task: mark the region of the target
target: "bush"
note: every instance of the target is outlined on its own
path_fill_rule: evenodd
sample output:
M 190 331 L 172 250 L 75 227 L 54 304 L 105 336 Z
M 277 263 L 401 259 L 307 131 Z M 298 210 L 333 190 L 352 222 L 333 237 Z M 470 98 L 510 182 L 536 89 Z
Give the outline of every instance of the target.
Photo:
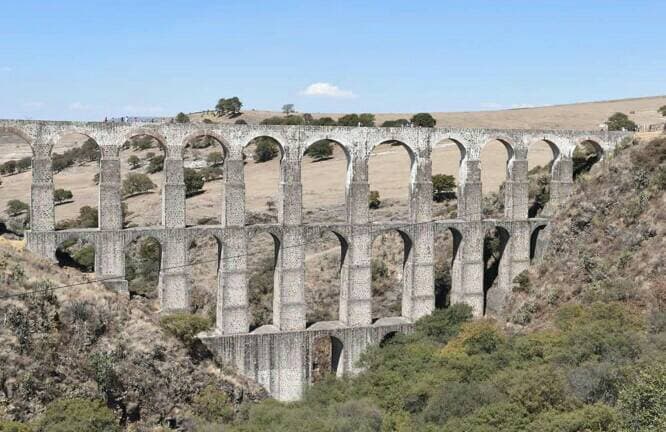
M 136 173 L 130 173 L 123 181 L 122 190 L 123 196 L 127 197 L 135 194 L 147 192 L 155 188 L 157 186 L 150 179 L 146 174 Z
M 207 162 L 209 166 L 217 166 L 222 165 L 224 160 L 224 156 L 222 152 L 216 151 L 209 153 L 206 158 L 206 162 Z
M 60 189 L 56 189 L 53 193 L 53 197 L 56 204 L 59 204 L 64 202 L 65 201 L 70 200 L 73 198 L 73 194 L 70 190 Z
M 7 202 L 6 212 L 11 216 L 16 216 L 25 212 L 29 211 L 29 205 L 21 201 L 16 199 L 12 199 Z
M 369 200 L 368 204 L 370 209 L 378 209 L 381 205 L 380 195 L 378 191 L 370 191 L 369 196 Z
M 381 125 L 381 127 L 404 127 L 409 125 L 410 124 L 409 120 L 405 119 L 399 119 L 395 120 L 388 120 L 384 121 Z
M 333 152 L 333 148 L 331 142 L 327 140 L 322 140 L 317 142 L 312 145 L 307 149 L 305 154 L 309 156 L 318 161 L 330 158 Z
M 201 191 L 204 185 L 204 179 L 203 175 L 196 170 L 189 168 L 184 168 L 184 181 L 186 189 L 186 196 L 191 195 L 199 191 Z
M 618 405 L 624 419 L 625 425 L 629 431 L 661 431 L 666 430 L 666 366 L 662 363 L 644 365 L 634 370 L 631 377 L 619 393 Z
M 21 159 L 16 163 L 16 169 L 19 173 L 27 171 L 31 169 L 32 161 L 30 157 L 26 157 Z
M 257 139 L 256 147 L 254 152 L 253 159 L 258 163 L 265 162 L 271 160 L 276 157 L 279 153 L 279 149 L 276 143 L 271 138 L 263 137 Z
M 335 126 L 337 123 L 333 118 L 329 117 L 321 117 L 323 118 L 316 119 L 311 122 L 312 125 L 319 126 Z
M 102 401 L 79 398 L 56 400 L 48 405 L 44 414 L 38 422 L 38 431 L 43 432 L 78 432 L 83 431 L 112 432 L 121 431 L 117 419 L 112 411 L 106 407 Z
M 234 419 L 234 409 L 229 397 L 224 391 L 218 389 L 211 385 L 209 385 L 202 390 L 199 394 L 194 397 L 192 405 L 194 411 L 197 416 L 202 418 L 209 422 L 215 422 L 228 423 Z
M 446 309 L 440 309 L 436 310 L 430 315 L 424 316 L 415 323 L 415 329 L 417 333 L 433 340 L 439 343 L 446 343 L 459 333 L 462 324 L 469 321 L 473 318 L 472 309 L 469 305 L 458 303 Z
M 182 112 L 180 112 L 176 115 L 175 120 L 178 123 L 189 123 L 190 120 L 188 116 Z
M 140 167 L 141 163 L 140 159 L 135 155 L 130 155 L 128 159 L 128 164 L 130 165 L 130 169 L 136 169 Z
M 528 270 L 524 270 L 515 277 L 513 281 L 514 285 L 513 286 L 513 291 L 515 292 L 530 293 L 532 286 L 529 276 Z
M 79 216 L 77 221 L 79 227 L 84 228 L 94 228 L 98 227 L 98 210 L 96 207 L 86 206 L 82 206 L 79 211 Z
M 17 167 L 17 161 L 13 160 L 10 160 L 0 165 L 0 173 L 4 175 L 8 175 L 12 174 L 16 171 Z
M 624 130 L 629 131 L 634 131 L 638 130 L 637 124 L 629 119 L 629 117 L 625 114 L 620 112 L 616 112 L 607 119 L 606 123 L 609 131 L 620 131 Z
M 4 420 L 0 419 L 0 432 L 33 432 L 32 428 L 26 424 L 17 422 Z
M 441 202 L 447 200 L 456 199 L 456 194 L 454 190 L 456 187 L 455 179 L 453 175 L 440 174 L 432 176 L 433 200 L 437 202 Z
M 84 272 L 91 272 L 94 270 L 95 258 L 95 247 L 89 244 L 88 243 L 74 252 L 72 259 L 77 262 Z
M 353 126 L 351 127 L 359 126 L 370 127 L 374 126 L 375 117 L 374 114 L 368 113 L 359 114 L 350 114 L 340 117 L 337 122 L 339 126 Z
M 195 337 L 198 333 L 208 329 L 211 325 L 210 320 L 204 316 L 185 313 L 174 313 L 176 314 L 167 315 L 160 317 L 160 324 L 163 329 L 172 334 L 182 341 L 186 346 L 191 347 L 195 345 L 199 340 Z
M 488 384 L 472 383 L 444 382 L 428 403 L 423 413 L 424 418 L 427 422 L 442 425 L 452 418 L 467 416 L 483 406 L 499 399 L 500 397 L 498 391 Z
M 432 115 L 428 113 L 418 113 L 412 117 L 411 121 L 414 126 L 425 127 L 435 127 L 436 121 Z
M 162 171 L 164 166 L 164 159 L 165 159 L 164 155 L 157 155 L 150 158 L 149 163 L 149 164 L 146 169 L 146 172 L 150 174 L 156 173 Z

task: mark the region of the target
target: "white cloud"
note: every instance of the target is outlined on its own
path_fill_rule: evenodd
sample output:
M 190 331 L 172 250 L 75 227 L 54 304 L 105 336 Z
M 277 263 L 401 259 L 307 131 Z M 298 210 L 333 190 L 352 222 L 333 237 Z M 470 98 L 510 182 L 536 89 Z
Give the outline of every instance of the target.
M 0 66 L 0 72 L 10 72 L 14 69 L 8 66 Z
M 485 110 L 496 110 L 511 109 L 532 108 L 535 106 L 531 104 L 515 104 L 507 105 L 495 102 L 482 102 L 480 105 L 481 108 Z
M 357 96 L 351 91 L 341 89 L 337 86 L 329 83 L 321 82 L 311 84 L 304 89 L 301 93 L 306 96 L 318 96 L 322 97 L 343 98 L 353 98 Z
M 156 115 L 164 113 L 164 108 L 160 106 L 146 105 L 145 106 L 141 105 L 136 105 L 128 104 L 121 109 L 127 114 L 138 115 Z
M 510 106 L 513 109 L 530 108 L 536 107 L 534 105 L 530 104 L 514 104 Z
M 46 104 L 44 102 L 40 101 L 33 101 L 29 102 L 25 102 L 21 104 L 24 108 L 35 109 L 43 108 Z
M 84 104 L 80 102 L 77 101 L 70 104 L 69 107 L 70 110 L 81 111 L 86 111 L 91 109 L 92 107 L 89 105 Z

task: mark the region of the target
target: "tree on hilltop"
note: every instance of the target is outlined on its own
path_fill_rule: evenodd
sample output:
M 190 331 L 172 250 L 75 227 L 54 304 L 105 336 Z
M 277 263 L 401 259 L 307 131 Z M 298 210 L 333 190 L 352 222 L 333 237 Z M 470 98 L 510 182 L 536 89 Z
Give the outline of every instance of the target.
M 70 190 L 60 189 L 56 189 L 53 193 L 53 197 L 56 204 L 61 204 L 73 198 L 73 194 Z
M 625 113 L 617 112 L 609 117 L 606 123 L 609 131 L 620 131 L 624 130 L 629 131 L 636 131 L 638 128 L 637 124 L 631 120 L 629 118 Z
M 216 105 L 215 109 L 218 115 L 218 116 L 227 115 L 235 115 L 240 113 L 243 104 L 238 97 L 235 96 L 231 98 L 223 98 L 219 99 Z
M 662 106 L 658 109 L 658 111 L 662 116 L 666 117 L 666 105 Z
M 188 123 L 190 120 L 188 116 L 182 112 L 180 112 L 176 115 L 175 120 L 178 123 Z
M 425 127 L 435 127 L 436 121 L 432 115 L 428 113 L 418 113 L 412 117 L 411 121 L 414 126 Z
M 286 104 L 282 106 L 282 112 L 286 114 L 290 114 L 295 112 L 295 109 L 294 104 Z

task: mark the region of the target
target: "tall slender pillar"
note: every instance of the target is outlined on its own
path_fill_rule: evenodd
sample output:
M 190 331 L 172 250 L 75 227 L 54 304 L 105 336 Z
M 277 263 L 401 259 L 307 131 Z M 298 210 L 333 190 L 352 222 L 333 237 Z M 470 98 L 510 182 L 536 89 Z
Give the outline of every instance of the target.
M 361 153 L 352 153 L 348 166 L 347 179 L 345 195 L 350 237 L 346 258 L 342 265 L 339 312 L 339 319 L 345 326 L 363 326 L 372 324 L 371 259 L 371 251 L 372 239 L 369 218 L 368 197 L 369 193 L 368 174 L 368 161 Z M 360 143 L 357 144 L 356 148 L 360 148 Z
M 190 307 L 190 295 L 185 266 L 187 262 L 187 247 L 185 240 L 185 191 L 183 163 L 180 145 L 174 145 L 167 148 L 167 155 L 164 161 L 164 183 L 162 193 L 162 221 L 166 234 L 163 239 L 162 248 L 161 287 L 161 312 L 187 311 Z
M 50 154 L 51 141 L 39 130 L 33 145 L 32 174 L 30 216 L 30 233 L 27 237 L 27 246 L 32 252 L 49 260 L 55 260 L 56 243 L 49 232 L 54 230 L 55 224 L 53 194 L 54 187 L 53 180 L 52 164 Z
M 225 334 L 244 333 L 249 332 L 249 316 L 246 267 L 247 242 L 245 228 L 245 201 L 244 162 L 241 154 L 231 154 L 224 164 L 223 172 L 225 185 L 224 190 L 221 219 L 224 228 L 219 267 L 216 322 L 216 327 L 218 331 Z
M 306 309 L 304 291 L 304 239 L 302 223 L 302 189 L 300 169 L 300 155 L 296 152 L 299 146 L 295 145 L 288 149 L 281 162 L 280 183 L 278 193 L 278 220 L 282 229 L 282 239 L 278 253 L 274 275 L 273 318 L 273 324 L 281 330 L 300 330 L 306 327 Z
M 124 243 L 122 230 L 123 224 L 121 194 L 121 172 L 119 156 L 119 147 L 110 143 L 98 143 L 100 147 L 101 158 L 99 164 L 99 194 L 98 209 L 99 233 L 97 239 L 95 258 L 95 266 L 96 276 L 103 281 L 104 285 L 119 292 L 128 293 L 128 284 L 125 278 L 125 264 Z
M 414 225 L 411 231 L 412 239 L 411 250 L 407 260 L 403 274 L 402 316 L 411 321 L 415 321 L 421 317 L 432 313 L 435 305 L 433 249 L 434 235 L 432 221 L 432 194 L 431 161 L 429 153 L 424 151 L 412 162 L 416 164 L 416 173 L 410 185 L 409 201 L 410 211 L 410 223 Z
M 481 316 L 483 312 L 484 301 L 483 282 L 484 267 L 483 258 L 483 248 L 484 230 L 481 218 L 481 199 L 480 160 L 464 159 L 461 163 L 458 192 L 458 218 L 464 221 L 462 232 L 462 239 L 458 251 L 457 258 L 454 263 L 453 273 L 460 276 L 461 287 L 452 286 L 451 303 L 463 302 L 471 306 L 475 316 Z

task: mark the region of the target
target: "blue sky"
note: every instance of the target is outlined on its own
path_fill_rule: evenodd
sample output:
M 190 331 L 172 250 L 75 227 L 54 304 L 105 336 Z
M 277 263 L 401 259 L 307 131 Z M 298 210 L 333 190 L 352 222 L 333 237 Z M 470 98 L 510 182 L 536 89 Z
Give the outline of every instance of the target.
M 544 0 L 508 1 L 315 1 L 128 1 L 37 1 L 5 1 L 0 16 L 0 118 L 96 120 L 119 115 L 165 115 L 211 108 L 219 97 L 239 96 L 247 108 L 279 110 L 284 103 L 294 103 L 300 112 L 395 112 L 479 110 L 666 94 L 666 1 L 658 1 L 548 1 Z

